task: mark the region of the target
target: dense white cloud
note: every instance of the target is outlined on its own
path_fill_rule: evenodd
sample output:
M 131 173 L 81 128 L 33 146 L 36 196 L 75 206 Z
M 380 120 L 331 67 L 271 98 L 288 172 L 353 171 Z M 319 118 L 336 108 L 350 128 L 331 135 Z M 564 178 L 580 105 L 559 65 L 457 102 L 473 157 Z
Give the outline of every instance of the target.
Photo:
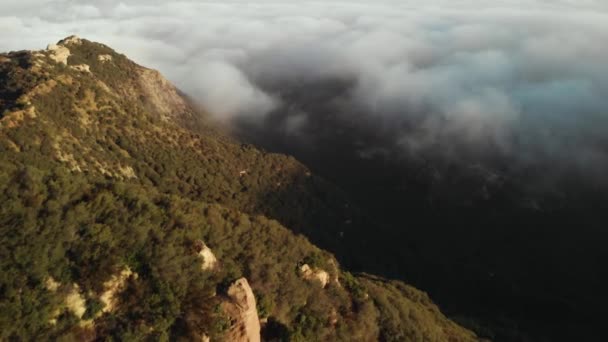
M 183 78 L 183 85 L 189 89 L 192 94 L 196 94 L 198 100 L 203 103 L 208 111 L 224 118 L 229 119 L 236 115 L 250 115 L 259 116 L 269 112 L 276 107 L 276 101 L 250 83 L 245 75 L 235 67 L 228 63 L 217 61 L 202 64 L 198 66 L 194 73 L 187 71 Z
M 211 111 L 225 118 L 253 114 L 259 116 L 281 104 L 280 94 L 264 92 L 261 85 L 269 82 L 290 84 L 336 78 L 355 80 L 347 102 L 391 128 L 391 122 L 408 122 L 417 129 L 397 134 L 398 145 L 416 151 L 457 142 L 464 144 L 491 144 L 505 151 L 516 149 L 517 154 L 550 154 L 556 151 L 578 156 L 581 163 L 605 161 L 605 130 L 596 127 L 608 124 L 608 68 L 605 61 L 605 44 L 608 40 L 608 4 L 602 0 L 519 0 L 487 1 L 480 0 L 394 1 L 221 1 L 27 1 L 0 4 L 0 50 L 36 48 L 73 33 L 108 44 L 143 64 L 159 69 Z M 306 124 L 306 113 L 296 111 L 298 116 L 289 120 L 289 131 Z M 519 136 L 519 151 L 512 136 Z

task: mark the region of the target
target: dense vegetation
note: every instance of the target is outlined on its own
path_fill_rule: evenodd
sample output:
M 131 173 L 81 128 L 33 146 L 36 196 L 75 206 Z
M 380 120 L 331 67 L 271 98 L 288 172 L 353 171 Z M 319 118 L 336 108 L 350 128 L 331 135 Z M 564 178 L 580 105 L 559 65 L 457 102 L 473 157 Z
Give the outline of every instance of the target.
M 354 265 L 364 259 L 366 241 L 353 232 L 368 222 L 338 189 L 312 174 L 292 157 L 263 152 L 219 134 L 178 99 L 162 100 L 178 109 L 175 117 L 167 117 L 158 105 L 158 94 L 150 93 L 150 84 L 141 85 L 142 68 L 106 46 L 84 41 L 63 43 L 71 52 L 67 65 L 52 61 L 49 51 L 11 53 L 0 56 L 0 110 L 3 114 L 0 129 L 0 247 L 0 340 L 172 340 L 200 338 L 203 333 L 220 340 L 229 325 L 219 305 L 227 285 L 242 275 L 249 280 L 256 296 L 259 316 L 267 321 L 262 332 L 267 339 L 299 341 L 374 341 L 458 341 L 475 340 L 474 335 L 445 318 L 425 294 L 399 282 L 390 282 L 367 275 L 353 275 L 340 269 L 333 256 L 311 244 L 300 232 L 327 248 L 333 248 Z M 105 282 L 127 267 L 137 275 L 129 277 L 116 309 L 107 312 L 100 298 Z M 213 270 L 203 270 L 194 246 L 202 239 L 216 254 L 221 266 Z M 316 282 L 303 279 L 298 268 L 305 263 L 328 272 L 331 280 L 325 289 Z M 65 302 L 76 287 L 87 307 L 81 319 Z M 90 72 L 73 69 L 72 65 L 89 64 Z M 110 55 L 112 60 L 100 60 L 99 55 Z

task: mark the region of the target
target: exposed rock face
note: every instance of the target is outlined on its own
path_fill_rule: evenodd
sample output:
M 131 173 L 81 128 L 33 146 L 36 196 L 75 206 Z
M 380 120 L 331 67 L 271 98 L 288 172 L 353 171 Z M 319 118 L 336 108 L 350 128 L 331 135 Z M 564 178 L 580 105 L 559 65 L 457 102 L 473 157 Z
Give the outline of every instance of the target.
M 300 272 L 303 278 L 307 280 L 312 280 L 319 281 L 324 289 L 330 281 L 330 276 L 328 272 L 324 270 L 320 269 L 313 269 L 307 264 L 305 264 L 300 267 Z
M 50 51 L 49 57 L 58 63 L 61 63 L 67 66 L 68 62 L 68 58 L 71 54 L 71 53 L 67 45 L 73 44 L 78 45 L 82 44 L 82 40 L 78 37 L 73 35 L 62 40 L 57 44 L 49 44 L 46 51 Z
M 58 289 L 62 289 L 59 293 L 65 294 L 65 297 L 63 301 L 63 305 L 55 310 L 50 319 L 49 322 L 52 326 L 57 323 L 57 318 L 61 313 L 63 309 L 67 309 L 81 320 L 86 310 L 86 301 L 81 292 L 79 285 L 75 283 L 68 287 L 67 287 L 56 281 L 53 277 L 48 277 L 45 282 L 45 287 L 49 292 L 58 293 Z
M 82 44 L 82 39 L 75 35 L 73 35 L 61 40 L 59 44 L 64 45 L 74 44 L 78 45 Z
M 109 280 L 104 283 L 104 292 L 100 295 L 100 300 L 104 305 L 103 312 L 109 312 L 113 311 L 116 307 L 117 303 L 116 295 L 125 288 L 127 280 L 132 276 L 136 279 L 138 275 L 130 270 L 130 268 L 126 267 L 119 274 L 111 276 L 113 277 Z
M 90 66 L 86 64 L 79 64 L 81 65 L 77 65 L 71 66 L 72 69 L 83 72 L 89 72 L 90 74 Z
M 216 268 L 218 263 L 217 259 L 210 248 L 201 240 L 198 240 L 196 244 L 196 249 L 199 256 L 203 259 L 202 266 L 202 270 L 212 270 Z
M 45 283 L 45 285 L 46 289 L 51 292 L 56 292 L 57 290 L 61 285 L 60 283 L 56 281 L 53 277 L 48 277 Z
M 118 171 L 119 175 L 122 175 L 125 179 L 137 178 L 137 176 L 134 170 L 131 166 L 122 166 L 122 165 L 118 167 Z
M 158 71 L 144 68 L 141 69 L 139 83 L 145 95 L 152 106 L 164 120 L 168 120 L 186 112 L 189 110 L 189 106 L 184 99 L 178 92 L 177 88 L 162 76 Z
M 68 293 L 65 299 L 65 304 L 68 309 L 76 316 L 77 316 L 80 320 L 86 311 L 86 302 L 81 292 L 80 288 L 77 284 L 73 284 L 71 289 Z
M 107 55 L 100 55 L 98 56 L 98 60 L 101 62 L 105 62 L 113 60 L 112 59 L 112 57 L 113 56 L 105 54 Z
M 221 304 L 224 311 L 230 318 L 232 324 L 225 337 L 226 341 L 241 342 L 258 342 L 261 340 L 260 331 L 260 324 L 256 306 L 256 301 L 252 290 L 245 278 L 240 278 L 230 286 L 227 292 L 228 300 Z
M 61 64 L 67 65 L 68 58 L 70 55 L 70 50 L 66 47 L 62 45 L 51 44 L 47 46 L 47 50 L 51 52 L 50 53 L 49 57 L 53 60 L 58 63 L 63 63 Z

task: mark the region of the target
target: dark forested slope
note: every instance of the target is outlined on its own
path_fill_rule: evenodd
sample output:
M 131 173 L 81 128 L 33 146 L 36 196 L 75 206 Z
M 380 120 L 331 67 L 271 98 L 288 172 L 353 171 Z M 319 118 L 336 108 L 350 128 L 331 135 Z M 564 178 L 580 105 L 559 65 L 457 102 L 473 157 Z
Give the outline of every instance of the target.
M 484 336 L 500 341 L 552 341 L 601 340 L 607 315 L 608 257 L 606 251 L 608 212 L 608 190 L 605 177 L 592 176 L 607 169 L 591 163 L 580 163 L 563 151 L 548 156 L 527 151 L 530 146 L 514 147 L 507 152 L 489 140 L 484 143 L 464 144 L 461 139 L 430 139 L 434 142 L 418 150 L 402 142 L 425 135 L 425 127 L 415 122 L 425 116 L 402 107 L 384 116 L 357 102 L 358 79 L 327 77 L 308 81 L 278 77 L 267 80 L 253 78 L 264 91 L 278 98 L 281 105 L 263 119 L 236 121 L 241 138 L 275 152 L 292 154 L 318 174 L 347 192 L 354 205 L 366 210 L 374 224 L 360 227 L 374 237 L 366 247 L 366 259 L 354 266 L 385 276 L 404 280 L 428 291 L 446 312 Z M 523 141 L 534 140 L 540 130 L 528 129 L 517 138 Z M 598 155 L 607 156 L 608 143 L 597 143 Z M 569 138 L 554 138 L 561 143 L 576 146 Z M 568 128 L 578 135 L 584 135 L 584 131 Z M 394 91 L 407 93 L 407 89 L 390 89 Z M 515 139 L 513 147 L 521 143 Z

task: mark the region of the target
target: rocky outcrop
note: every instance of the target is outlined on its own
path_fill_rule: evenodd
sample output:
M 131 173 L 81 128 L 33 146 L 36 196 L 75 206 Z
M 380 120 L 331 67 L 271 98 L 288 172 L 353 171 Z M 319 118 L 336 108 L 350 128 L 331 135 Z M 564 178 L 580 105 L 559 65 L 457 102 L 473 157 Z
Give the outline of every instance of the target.
M 57 290 L 61 285 L 61 283 L 57 282 L 53 277 L 49 277 L 45 282 L 45 286 L 48 291 L 52 292 L 56 292 Z
M 112 56 L 107 54 L 103 55 L 98 55 L 98 61 L 103 62 L 107 62 L 112 60 Z
M 217 259 L 212 251 L 202 240 L 197 240 L 195 247 L 199 257 L 202 259 L 202 270 L 212 270 L 216 268 L 218 263 Z
M 53 325 L 57 323 L 57 317 L 66 309 L 80 319 L 83 326 L 92 323 L 92 320 L 82 320 L 87 309 L 86 300 L 79 285 L 75 283 L 70 285 L 64 285 L 54 279 L 54 278 L 50 277 L 45 280 L 45 288 L 50 292 L 60 294 L 65 296 L 61 306 L 57 308 L 50 319 L 49 323 Z M 127 266 L 119 273 L 112 276 L 110 280 L 106 281 L 103 286 L 105 291 L 100 295 L 99 299 L 104 305 L 102 312 L 111 312 L 116 308 L 117 302 L 117 294 L 125 288 L 127 280 L 131 277 L 137 278 L 137 274 L 132 272 Z
M 153 109 L 160 115 L 161 119 L 168 121 L 170 119 L 183 114 L 189 111 L 189 105 L 179 93 L 176 87 L 174 86 L 157 71 L 152 69 L 142 68 L 140 74 L 139 83 L 144 94 Z
M 315 269 L 311 268 L 308 264 L 305 264 L 300 267 L 300 274 L 304 279 L 314 281 L 318 281 L 324 289 L 330 281 L 330 276 L 328 272 L 324 270 L 320 269 Z
M 75 35 L 71 35 L 71 36 L 65 38 L 59 42 L 59 45 L 66 45 L 73 44 L 78 45 L 82 44 L 82 39 Z
M 122 176 L 123 178 L 128 179 L 137 178 L 137 176 L 132 166 L 125 166 L 119 165 L 118 168 L 117 172 L 118 176 Z
M 46 50 L 50 52 L 49 57 L 56 62 L 62 64 L 67 65 L 68 63 L 68 58 L 71 54 L 69 49 L 66 47 L 62 45 L 53 44 L 49 44 Z
M 259 342 L 261 339 L 260 333 L 261 329 L 256 306 L 256 301 L 252 290 L 246 278 L 240 278 L 231 285 L 227 292 L 227 300 L 222 303 L 223 312 L 230 318 L 231 325 L 225 336 L 225 341 L 240 342 Z
M 78 45 L 82 44 L 82 40 L 78 37 L 73 35 L 62 40 L 56 44 L 49 44 L 46 50 L 50 52 L 49 57 L 56 62 L 66 65 L 68 64 L 68 58 L 71 54 L 70 49 L 66 46 L 71 44 Z
M 65 310 L 69 311 L 81 320 L 86 311 L 86 301 L 78 284 L 75 283 L 71 285 L 66 286 L 57 281 L 52 277 L 48 277 L 45 282 L 45 288 L 50 292 L 63 295 L 63 300 L 61 305 L 55 309 L 50 318 L 49 324 L 54 325 L 57 323 L 57 317 Z
M 78 64 L 80 65 L 75 65 L 71 66 L 71 68 L 77 71 L 83 72 L 87 72 L 90 73 L 90 66 L 86 64 Z
M 112 312 L 116 307 L 118 302 L 116 297 L 118 293 L 122 291 L 126 287 L 127 281 L 130 277 L 138 278 L 137 273 L 133 273 L 129 267 L 125 267 L 121 272 L 117 274 L 112 276 L 110 280 L 106 281 L 104 284 L 104 292 L 100 296 L 100 300 L 104 305 L 102 312 Z
M 81 320 L 86 310 L 86 301 L 84 297 L 81 292 L 79 285 L 73 284 L 65 299 L 65 304 L 68 310 L 72 312 L 76 316 Z
M 78 284 L 75 283 L 71 285 L 65 286 L 58 282 L 54 278 L 50 277 L 45 280 L 45 287 L 49 292 L 56 293 L 65 294 L 62 307 L 73 313 L 80 320 L 86 311 L 86 301 Z M 56 317 L 61 313 L 61 309 L 58 309 L 51 319 L 50 324 L 56 324 Z

